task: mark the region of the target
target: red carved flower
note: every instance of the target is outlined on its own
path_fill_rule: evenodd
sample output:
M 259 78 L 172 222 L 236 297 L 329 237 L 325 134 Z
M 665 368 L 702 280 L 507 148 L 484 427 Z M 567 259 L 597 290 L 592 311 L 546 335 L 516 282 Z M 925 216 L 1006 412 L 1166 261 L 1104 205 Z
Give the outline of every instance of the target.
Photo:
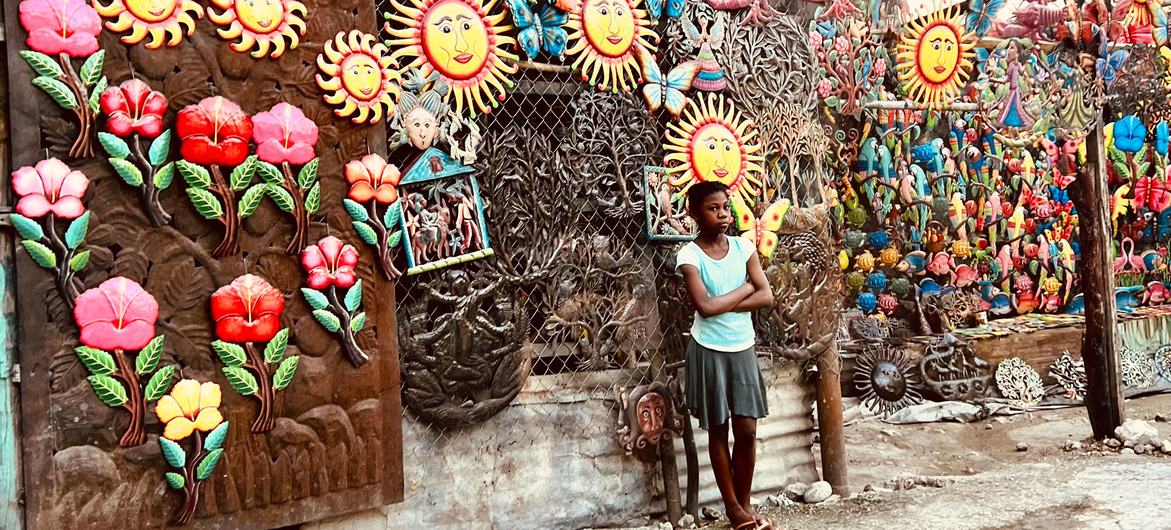
M 55 158 L 39 161 L 34 167 L 24 166 L 12 173 L 12 186 L 20 198 L 16 206 L 17 213 L 26 217 L 35 218 L 50 214 L 63 219 L 72 219 L 80 216 L 86 211 L 81 201 L 88 187 L 89 179 L 79 171 L 71 170 L 66 164 Z
M 78 297 L 74 309 L 74 318 L 80 330 L 80 340 L 83 345 L 107 351 L 123 350 L 128 351 L 143 349 L 155 336 L 155 328 L 159 307 L 155 298 L 137 283 L 124 277 L 113 277 L 94 288 L 87 290 Z
M 252 120 L 233 102 L 220 96 L 216 96 L 203 99 L 197 104 L 187 106 L 178 113 L 177 122 L 177 133 L 181 141 L 180 153 L 185 160 L 194 164 L 234 166 L 240 164 L 248 156 L 249 144 L 253 129 Z
M 234 279 L 229 285 L 222 287 L 211 295 L 211 310 L 216 328 L 216 335 L 220 340 L 237 343 L 256 342 L 265 342 L 273 338 L 280 329 L 279 319 L 284 307 L 284 299 L 282 294 L 265 280 L 258 276 L 247 274 Z
M 21 24 L 28 33 L 26 44 L 32 50 L 52 56 L 64 53 L 72 57 L 86 57 L 96 52 L 100 47 L 95 37 L 101 32 L 101 20 L 97 12 L 84 0 L 23 0 L 19 7 L 19 16 Z
M 359 160 L 350 161 L 344 168 L 344 174 L 347 181 L 351 186 L 348 195 L 352 200 L 359 202 L 366 202 L 372 198 L 381 204 L 391 204 L 397 201 L 399 196 L 396 187 L 401 179 L 401 175 L 397 167 L 389 164 L 380 156 L 376 154 L 370 154 Z
M 319 241 L 317 245 L 312 245 L 303 250 L 301 257 L 303 267 L 308 273 L 308 285 L 314 289 L 321 290 L 332 284 L 340 288 L 349 288 L 357 281 L 354 269 L 358 262 L 358 253 L 353 246 L 346 244 L 336 237 L 328 236 Z
M 121 137 L 136 133 L 146 138 L 156 138 L 163 130 L 162 118 L 167 108 L 167 98 L 160 92 L 154 91 L 145 83 L 137 79 L 131 79 L 116 87 L 108 87 L 100 96 L 101 111 L 107 115 L 106 127 L 108 132 Z
M 280 164 L 284 162 L 295 165 L 301 165 L 310 162 L 315 156 L 314 147 L 318 140 L 318 127 L 312 120 L 308 119 L 300 109 L 287 103 L 277 103 L 270 111 L 257 113 L 252 119 L 254 128 L 252 137 L 257 146 L 256 154 L 260 160 L 274 164 Z

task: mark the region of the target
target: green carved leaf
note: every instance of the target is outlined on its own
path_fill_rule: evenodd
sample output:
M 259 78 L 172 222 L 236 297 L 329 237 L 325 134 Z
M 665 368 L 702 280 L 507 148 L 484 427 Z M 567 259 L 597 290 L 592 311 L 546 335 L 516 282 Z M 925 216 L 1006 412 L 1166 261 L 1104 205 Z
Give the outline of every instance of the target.
M 175 163 L 179 173 L 189 186 L 200 188 L 207 188 L 211 186 L 211 177 L 207 169 L 195 164 L 190 163 L 185 160 L 180 160 Z
M 153 372 L 157 368 L 163 352 L 165 344 L 165 336 L 159 335 L 150 341 L 139 353 L 136 358 L 136 374 L 143 375 Z
M 57 256 L 45 245 L 35 241 L 27 240 L 22 240 L 21 243 L 32 260 L 40 266 L 47 269 L 54 269 L 57 264 Z
M 85 250 L 78 253 L 72 258 L 70 260 L 68 264 L 70 269 L 74 272 L 78 272 L 84 269 L 88 263 L 91 254 L 89 250 Z
M 172 162 L 161 167 L 155 174 L 153 179 L 155 187 L 160 190 L 168 188 L 171 184 L 173 180 L 175 171 L 175 164 Z
M 65 233 L 65 242 L 68 249 L 75 250 L 83 243 L 88 231 L 90 212 L 87 211 L 83 214 L 71 222 Z
M 146 385 L 144 393 L 144 399 L 147 404 L 156 401 L 165 395 L 170 389 L 177 371 L 177 365 L 168 365 L 163 367 L 153 374 Z
M 362 295 L 362 281 L 359 279 L 352 287 L 348 289 L 343 301 L 346 310 L 352 313 L 353 311 L 357 310 L 361 303 Z
M 319 291 L 308 288 L 302 288 L 301 291 L 306 300 L 311 307 L 316 310 L 324 309 L 329 306 L 329 302 L 326 296 Z
M 241 395 L 248 396 L 255 394 L 258 390 L 258 383 L 255 377 L 248 371 L 243 368 L 236 366 L 229 366 L 221 368 L 230 385 Z
M 377 246 L 378 243 L 376 231 L 366 223 L 354 221 L 353 225 L 356 231 L 363 241 L 372 246 Z
M 271 183 L 267 185 L 267 193 L 281 210 L 285 212 L 292 212 L 295 206 L 294 199 L 288 191 L 279 185 Z
M 256 155 L 251 155 L 245 159 L 242 163 L 234 168 L 229 177 L 229 184 L 232 190 L 239 191 L 246 189 L 252 181 L 257 169 L 258 160 Z
M 209 452 L 200 462 L 196 468 L 195 478 L 200 481 L 205 480 L 210 477 L 214 470 L 223 451 L 223 449 L 216 449 Z
M 350 324 L 350 329 L 352 333 L 357 333 L 361 331 L 364 327 L 366 322 L 366 315 L 363 311 L 354 316 Z
M 319 211 L 321 202 L 321 191 L 319 182 L 315 182 L 310 189 L 306 197 L 305 204 L 305 211 L 310 214 L 315 214 Z
M 222 217 L 224 212 L 220 201 L 210 192 L 201 188 L 189 187 L 185 190 L 197 212 L 203 217 L 210 220 Z
M 205 440 L 204 446 L 205 450 L 210 451 L 221 448 L 222 447 L 228 433 L 228 428 L 229 422 L 224 421 L 208 434 Z
M 246 218 L 254 213 L 263 200 L 267 187 L 264 183 L 259 183 L 249 188 L 244 194 L 239 204 L 238 215 L 240 219 Z
M 55 78 L 44 76 L 33 78 L 32 84 L 39 88 L 47 94 L 60 106 L 67 110 L 72 110 L 78 108 L 78 101 L 69 87 L 62 82 Z
M 116 362 L 110 353 L 86 346 L 81 346 L 74 349 L 80 361 L 92 375 L 108 375 L 116 372 Z
M 111 407 L 120 407 L 128 401 L 126 390 L 122 384 L 109 375 L 91 375 L 87 379 L 93 389 L 100 400 L 107 405 Z
M 185 485 L 185 480 L 182 475 L 172 472 L 166 472 L 165 477 L 168 484 L 172 489 L 181 490 Z
M 99 132 L 97 135 L 101 146 L 104 150 L 111 158 L 124 159 L 130 154 L 130 149 L 127 143 L 122 139 L 112 134 L 105 132 Z
M 45 76 L 55 78 L 59 78 L 64 77 L 64 73 L 60 66 L 50 56 L 29 50 L 23 50 L 18 53 L 24 61 L 40 76 Z
M 177 469 L 183 469 L 186 464 L 186 453 L 179 444 L 169 439 L 160 436 L 159 440 L 161 451 L 168 464 Z
M 357 222 L 369 222 L 369 215 L 364 206 L 357 202 L 347 198 L 342 200 L 345 209 L 352 219 Z
M 316 182 L 318 174 L 319 158 L 315 158 L 302 167 L 298 175 L 298 185 L 303 188 L 307 188 Z
M 387 241 L 387 245 L 389 248 L 393 248 L 397 246 L 401 243 L 401 237 L 402 235 L 401 230 L 396 230 L 388 236 Z
M 275 364 L 281 361 L 285 354 L 288 345 L 289 329 L 283 328 L 269 341 L 264 350 L 264 358 L 266 363 Z
M 318 322 L 328 331 L 335 333 L 340 330 L 341 325 L 340 320 L 332 313 L 323 309 L 318 309 L 313 311 L 313 315 Z
M 88 87 L 94 85 L 101 77 L 104 64 L 105 54 L 105 50 L 99 50 L 88 57 L 82 66 L 79 72 L 79 76 L 83 84 Z
M 158 166 L 164 163 L 167 159 L 170 152 L 172 135 L 172 131 L 169 129 L 163 131 L 160 135 L 153 140 L 148 152 L 149 161 L 152 166 Z
M 231 367 L 238 367 L 244 365 L 247 359 L 246 353 L 243 347 L 235 344 L 217 340 L 210 344 L 212 349 L 223 363 Z
M 117 174 L 128 184 L 135 187 L 141 186 L 143 182 L 143 176 L 140 170 L 134 164 L 127 160 L 116 158 L 110 158 L 109 162 Z
M 285 359 L 280 365 L 273 376 L 273 388 L 276 390 L 282 390 L 290 385 L 299 365 L 299 356 L 292 356 Z
M 389 230 L 400 223 L 401 213 L 401 201 L 397 201 L 388 207 L 384 216 L 384 226 Z
M 282 183 L 284 179 L 280 169 L 274 165 L 267 162 L 259 162 L 256 171 L 263 181 L 270 184 L 278 184 Z
M 97 83 L 91 90 L 88 102 L 90 108 L 95 115 L 100 111 L 100 96 L 103 91 L 105 91 L 108 86 L 108 79 L 104 76 L 102 76 Z
M 39 223 L 22 215 L 15 213 L 11 213 L 11 222 L 21 237 L 29 240 L 38 241 L 44 238 L 44 233 L 43 229 Z

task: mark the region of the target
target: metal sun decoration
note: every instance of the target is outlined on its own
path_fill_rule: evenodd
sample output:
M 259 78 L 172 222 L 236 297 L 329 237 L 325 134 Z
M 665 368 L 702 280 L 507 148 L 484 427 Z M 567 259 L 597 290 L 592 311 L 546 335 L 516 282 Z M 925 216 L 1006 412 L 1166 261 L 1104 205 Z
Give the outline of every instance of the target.
M 490 245 L 478 184 L 472 167 L 460 163 L 436 148 L 430 148 L 421 155 L 407 171 L 398 186 L 403 187 L 402 198 L 401 231 L 408 235 L 403 241 L 408 263 L 407 275 L 412 275 L 495 255 Z M 419 191 L 409 191 L 407 187 L 415 188 Z M 455 181 L 444 185 L 441 181 Z
M 301 289 L 302 294 L 312 309 L 312 315 L 324 329 L 339 336 L 342 349 L 352 366 L 359 368 L 369 361 L 369 357 L 356 342 L 356 335 L 365 327 L 366 315 L 361 309 L 363 286 L 355 271 L 359 257 L 356 248 L 332 236 L 327 236 L 316 244 L 306 247 L 301 253 L 301 263 L 307 274 L 307 287 Z
M 258 59 L 266 56 L 276 59 L 282 56 L 287 49 L 295 49 L 306 32 L 305 18 L 308 12 L 306 6 L 298 0 L 211 0 L 212 6 L 223 11 L 219 12 L 214 9 L 208 9 L 208 19 L 219 27 L 216 31 L 220 37 L 226 40 L 240 39 L 230 44 L 232 50 L 241 53 L 250 52 L 251 56 Z
M 375 36 L 356 30 L 339 32 L 332 41 L 326 41 L 322 52 L 317 58 L 317 64 L 321 73 L 316 78 L 317 85 L 325 92 L 324 100 L 331 105 L 340 106 L 333 111 L 340 117 L 350 117 L 352 122 L 358 124 L 379 122 L 385 114 L 393 113 L 395 97 L 400 93 L 401 76 L 384 44 L 376 42 Z
M 203 17 L 204 8 L 194 0 L 113 0 L 107 5 L 95 1 L 95 8 L 102 17 L 115 19 L 106 22 L 106 28 L 118 34 L 130 29 L 130 33 L 121 37 L 123 44 L 133 45 L 142 42 L 149 36 L 150 40 L 144 44 L 147 49 L 158 49 L 165 44 L 171 47 L 177 46 L 194 33 L 195 27 L 195 20 Z
M 904 28 L 897 47 L 897 70 L 902 89 L 910 100 L 925 103 L 938 104 L 946 102 L 959 95 L 973 69 L 975 37 L 964 25 L 959 7 L 954 6 L 949 8 L 941 8 L 917 18 Z
M 761 185 L 764 158 L 759 154 L 762 149 L 753 122 L 737 112 L 733 104 L 722 96 L 709 94 L 705 97 L 701 95 L 691 101 L 682 119 L 669 123 L 664 148 L 668 153 L 665 158 L 669 183 L 679 189 L 677 195 L 682 195 L 693 185 L 700 182 L 717 181 L 726 184 L 732 193 L 752 205 Z
M 629 92 L 636 88 L 641 77 L 640 62 L 643 54 L 653 55 L 657 50 L 651 41 L 660 38 L 651 28 L 651 22 L 646 11 L 641 8 L 641 0 L 584 0 L 579 9 L 570 12 L 570 19 L 566 27 L 570 29 L 568 54 L 577 56 L 572 65 L 573 69 L 581 71 L 581 79 L 601 90 Z
M 902 409 L 922 401 L 919 376 L 916 372 L 914 364 L 903 351 L 892 352 L 884 345 L 867 345 L 857 357 L 857 370 L 854 376 L 855 388 L 862 393 L 862 403 L 868 408 L 884 418 Z
M 1001 394 L 1015 404 L 1022 407 L 1029 407 L 1038 405 L 1045 395 L 1043 382 L 1041 376 L 1021 358 L 1011 357 L 1002 361 L 997 367 L 995 374 L 997 387 Z

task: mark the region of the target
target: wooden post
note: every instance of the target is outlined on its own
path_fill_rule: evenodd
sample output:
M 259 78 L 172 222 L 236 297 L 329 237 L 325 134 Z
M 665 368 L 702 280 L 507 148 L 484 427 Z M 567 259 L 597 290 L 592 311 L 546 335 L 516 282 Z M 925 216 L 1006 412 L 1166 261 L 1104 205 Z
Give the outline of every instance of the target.
M 1114 429 L 1123 422 L 1123 413 L 1117 335 L 1115 281 L 1111 256 L 1111 233 L 1110 216 L 1107 201 L 1111 195 L 1107 186 L 1106 160 L 1102 123 L 1086 139 L 1087 159 L 1074 186 L 1073 196 L 1079 215 L 1080 264 L 1079 271 L 1085 306 L 1085 329 L 1082 352 L 1088 383 L 1085 401 L 1094 436 L 1100 440 L 1113 435 Z
M 845 498 L 850 494 L 847 477 L 840 376 L 841 372 L 841 362 L 837 352 L 836 340 L 818 356 L 818 404 L 817 408 L 822 462 L 822 475 L 824 480 L 830 483 L 833 492 Z

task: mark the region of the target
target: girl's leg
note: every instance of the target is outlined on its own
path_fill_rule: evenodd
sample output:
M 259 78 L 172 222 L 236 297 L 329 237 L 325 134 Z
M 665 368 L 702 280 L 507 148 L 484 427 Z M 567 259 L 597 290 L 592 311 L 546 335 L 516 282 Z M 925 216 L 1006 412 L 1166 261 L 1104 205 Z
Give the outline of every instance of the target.
M 725 506 L 726 512 L 733 528 L 750 521 L 754 521 L 754 515 L 750 512 L 744 510 L 737 494 L 736 482 L 734 476 L 733 463 L 728 444 L 728 421 L 718 426 L 714 426 L 708 431 L 709 441 L 709 455 L 716 482 Z
M 731 421 L 734 440 L 732 455 L 732 471 L 735 495 L 739 502 L 741 508 L 748 514 L 755 518 L 756 514 L 751 505 L 751 494 L 755 463 L 755 448 L 757 421 L 755 418 L 742 416 L 733 416 Z

